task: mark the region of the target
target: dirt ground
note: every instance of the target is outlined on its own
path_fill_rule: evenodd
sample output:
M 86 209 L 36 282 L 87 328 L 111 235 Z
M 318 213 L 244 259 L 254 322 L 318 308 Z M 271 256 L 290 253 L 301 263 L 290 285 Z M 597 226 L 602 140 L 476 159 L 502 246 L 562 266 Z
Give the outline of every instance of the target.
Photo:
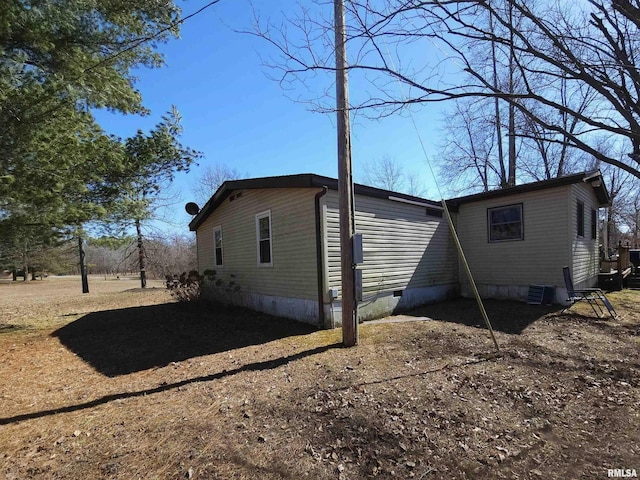
M 173 303 L 159 282 L 143 292 L 135 280 L 91 278 L 89 294 L 82 295 L 78 278 L 51 278 L 29 283 L 0 282 L 0 479 L 183 479 L 300 479 L 404 478 L 427 479 L 605 479 L 609 469 L 640 469 L 640 292 L 627 290 L 608 295 L 620 315 L 616 320 L 600 320 L 580 305 L 563 315 L 557 307 L 530 306 L 519 302 L 491 301 L 486 304 L 501 350 L 497 354 L 474 301 L 460 300 L 429 306 L 395 318 L 399 323 L 368 323 L 360 326 L 360 345 L 342 349 L 340 331 L 317 331 L 304 325 L 238 309 Z

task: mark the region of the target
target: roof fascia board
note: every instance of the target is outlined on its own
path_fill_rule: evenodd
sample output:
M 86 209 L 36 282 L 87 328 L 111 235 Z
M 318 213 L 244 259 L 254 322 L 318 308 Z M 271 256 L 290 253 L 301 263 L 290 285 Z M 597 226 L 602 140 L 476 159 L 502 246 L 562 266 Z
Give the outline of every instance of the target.
M 601 206 L 609 204 L 609 196 L 603 182 L 599 185 L 593 185 L 598 178 L 602 179 L 602 173 L 598 170 L 586 172 L 520 185 L 513 187 L 474 194 L 447 200 L 447 204 L 455 209 L 463 204 L 472 202 L 504 197 L 562 186 L 569 185 L 581 182 L 591 182 L 594 189 Z
M 189 224 L 190 231 L 195 231 L 206 219 L 229 195 L 234 190 L 280 188 L 326 188 L 338 191 L 338 179 L 312 174 L 296 174 L 298 175 L 278 176 L 225 181 Z M 409 202 L 415 202 L 427 206 L 439 207 L 441 203 L 419 197 L 385 190 L 360 184 L 354 184 L 354 194 L 386 199 L 393 197 Z
M 233 190 L 280 188 L 326 188 L 338 191 L 338 179 L 308 173 L 302 174 L 225 181 L 189 224 L 190 231 L 195 231 L 204 221 L 229 195 Z M 446 201 L 449 208 L 454 212 L 458 211 L 459 206 L 466 203 L 504 197 L 577 183 L 581 181 L 591 183 L 601 207 L 609 204 L 610 198 L 599 170 L 585 172 L 516 186 L 504 189 L 474 194 L 451 199 Z M 440 202 L 360 184 L 354 184 L 354 191 L 356 195 L 360 195 L 402 202 L 410 204 L 440 208 Z M 596 183 L 599 178 L 601 183 Z

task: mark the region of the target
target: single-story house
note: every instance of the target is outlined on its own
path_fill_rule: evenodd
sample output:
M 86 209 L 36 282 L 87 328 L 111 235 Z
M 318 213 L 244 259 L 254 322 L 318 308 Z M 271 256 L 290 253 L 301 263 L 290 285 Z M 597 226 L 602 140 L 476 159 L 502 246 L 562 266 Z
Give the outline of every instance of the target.
M 337 180 L 313 174 L 294 175 L 226 181 L 190 222 L 190 230 L 196 232 L 199 271 L 215 270 L 220 288 L 210 285 L 203 294 L 214 295 L 226 287 L 226 300 L 261 311 L 329 328 L 339 325 L 341 317 L 340 260 Z M 487 297 L 525 298 L 528 284 L 543 284 L 558 287 L 558 299 L 562 298 L 562 266 L 570 265 L 577 286 L 593 286 L 598 280 L 598 246 L 597 209 L 610 201 L 600 173 L 591 172 L 448 200 L 460 239 L 481 294 Z M 359 303 L 359 320 L 380 317 L 395 311 L 462 295 L 470 295 L 469 285 L 463 270 L 440 202 L 357 184 L 354 188 L 356 232 L 363 235 L 362 299 Z

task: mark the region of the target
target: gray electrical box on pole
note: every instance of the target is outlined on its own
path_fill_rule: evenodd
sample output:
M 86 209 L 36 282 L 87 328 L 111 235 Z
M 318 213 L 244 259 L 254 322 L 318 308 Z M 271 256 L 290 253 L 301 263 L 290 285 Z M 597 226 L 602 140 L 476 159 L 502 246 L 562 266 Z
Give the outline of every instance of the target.
M 353 263 L 357 265 L 364 263 L 363 246 L 363 238 L 362 234 L 353 234 Z

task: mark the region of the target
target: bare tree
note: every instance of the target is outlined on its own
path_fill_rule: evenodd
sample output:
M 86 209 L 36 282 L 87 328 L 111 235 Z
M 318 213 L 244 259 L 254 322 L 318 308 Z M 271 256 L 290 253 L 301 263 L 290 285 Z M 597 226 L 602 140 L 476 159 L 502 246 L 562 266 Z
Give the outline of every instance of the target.
M 247 177 L 236 169 L 217 162 L 212 164 L 208 164 L 197 179 L 194 188 L 194 193 L 196 200 L 201 205 L 207 202 L 210 198 L 225 181 L 230 180 L 234 180 Z
M 196 247 L 194 238 L 190 235 L 166 235 L 158 232 L 146 238 L 145 245 L 146 264 L 147 272 L 151 278 L 163 278 L 168 274 L 180 274 L 197 268 Z M 110 236 L 96 239 L 91 239 L 86 248 L 89 271 L 94 274 L 114 275 L 135 272 L 137 268 L 137 240 L 132 237 L 115 238 Z
M 604 213 L 602 235 L 601 241 L 611 249 L 627 237 L 627 233 L 629 229 L 628 214 L 633 209 L 633 201 L 639 181 L 631 174 L 607 164 L 592 159 L 592 163 L 588 166 L 592 169 L 600 169 L 611 200 Z M 622 157 L 626 154 L 620 149 L 620 145 L 605 137 L 599 137 L 597 148 L 609 156 L 617 156 Z
M 506 171 L 504 167 L 500 136 L 501 129 L 494 123 L 500 118 L 498 113 L 491 115 L 491 106 L 486 99 L 462 99 L 455 102 L 451 113 L 447 114 L 447 121 L 440 165 L 440 175 L 453 191 L 457 193 L 465 190 L 474 189 L 481 191 L 487 191 L 503 184 L 506 179 Z
M 626 197 L 627 202 L 622 214 L 622 220 L 626 228 L 626 236 L 631 245 L 635 248 L 640 248 L 640 186 L 636 181 L 633 188 Z
M 388 190 L 397 191 L 401 188 L 404 176 L 401 165 L 389 155 L 385 155 L 364 164 L 363 173 L 363 183 Z
M 157 278 L 163 278 L 167 275 L 172 275 L 197 269 L 197 258 L 195 238 L 191 235 L 172 235 L 168 236 L 158 237 L 149 242 L 147 247 L 148 265 L 151 275 Z
M 119 273 L 118 269 L 123 257 L 124 246 L 115 243 L 109 244 L 101 239 L 89 239 L 85 248 L 88 273 L 91 274 L 116 275 Z
M 459 193 L 465 190 L 480 190 L 484 191 L 511 185 L 508 176 L 500 141 L 502 128 L 494 123 L 502 117 L 492 110 L 492 102 L 488 99 L 475 99 L 467 98 L 454 100 L 453 109 L 445 114 L 444 142 L 439 163 L 441 176 L 449 186 Z M 517 150 L 517 162 L 518 178 L 533 181 L 555 178 L 566 174 L 591 168 L 594 163 L 593 157 L 565 142 L 555 142 L 556 133 L 548 131 L 529 117 L 518 115 L 513 126 L 516 134 L 507 141 L 514 144 Z M 566 129 L 571 130 L 575 129 L 575 124 L 566 123 Z M 546 116 L 554 116 L 554 111 L 547 111 Z
M 425 194 L 425 187 L 421 185 L 417 174 L 406 170 L 399 162 L 388 154 L 385 154 L 380 157 L 364 163 L 361 176 L 361 183 L 391 191 L 406 193 L 410 195 L 421 196 Z
M 352 109 L 375 117 L 389 115 L 417 104 L 469 97 L 497 98 L 508 103 L 509 108 L 543 128 L 546 142 L 571 145 L 601 161 L 619 167 L 640 179 L 640 78 L 636 59 L 640 48 L 640 3 L 628 0 L 579 0 L 575 2 L 534 2 L 530 0 L 510 0 L 506 9 L 503 2 L 483 1 L 426 0 L 418 2 L 399 0 L 368 1 L 348 0 L 348 40 L 350 56 L 350 77 L 356 81 L 369 82 L 370 88 L 360 88 L 352 98 Z M 304 9 L 298 18 L 288 18 L 278 27 L 257 21 L 253 33 L 269 41 L 276 48 L 277 56 L 271 64 L 273 76 L 288 88 L 300 83 L 307 89 L 317 85 L 319 75 L 333 75 L 330 13 L 327 5 L 318 4 L 318 12 Z M 508 54 L 515 82 L 496 82 L 490 62 L 476 62 L 477 44 L 484 44 L 489 51 L 492 45 Z M 625 157 L 610 156 L 598 150 L 596 142 L 597 133 L 609 134 L 625 147 Z M 573 96 L 594 95 L 588 108 L 577 108 L 582 102 L 563 102 L 562 90 Z M 308 100 L 315 110 L 332 110 L 332 103 L 321 95 Z M 454 75 L 441 75 L 442 60 L 449 60 L 446 73 L 467 73 L 472 81 L 453 82 Z M 414 55 L 427 50 L 445 52 L 428 63 Z M 555 116 L 548 115 L 549 110 L 561 113 Z
M 494 101 L 495 118 L 494 116 L 495 133 L 497 137 L 496 141 L 498 158 L 498 163 L 500 167 L 500 172 L 501 184 L 506 184 L 506 173 L 502 140 L 502 130 L 500 108 L 500 98 L 495 96 Z M 491 70 L 492 80 L 494 88 L 498 88 L 498 64 L 496 42 L 491 40 Z M 468 117 L 463 117 L 466 126 L 465 131 L 467 137 L 470 141 L 470 145 L 474 151 L 471 132 L 474 128 L 475 123 L 470 123 Z M 490 13 L 488 17 L 489 23 L 489 30 L 494 33 L 494 28 L 493 15 Z M 482 183 L 485 191 L 488 190 L 488 180 L 486 175 L 481 175 Z M 484 162 L 486 167 L 488 161 L 487 157 Z M 512 114 L 514 113 L 512 109 L 508 112 Z M 477 162 L 477 158 L 474 158 L 474 163 Z M 513 68 L 509 68 L 511 73 Z

